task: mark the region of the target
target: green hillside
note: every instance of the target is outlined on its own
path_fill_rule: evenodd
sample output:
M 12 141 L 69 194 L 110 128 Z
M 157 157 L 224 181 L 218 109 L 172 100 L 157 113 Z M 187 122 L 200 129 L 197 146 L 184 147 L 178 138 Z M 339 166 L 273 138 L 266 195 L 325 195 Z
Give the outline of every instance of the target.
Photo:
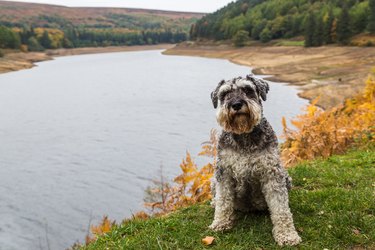
M 190 33 L 192 39 L 205 39 L 224 40 L 247 36 L 252 39 L 267 42 L 273 39 L 288 38 L 303 36 L 306 41 L 306 46 L 317 46 L 334 43 L 348 44 L 351 37 L 364 32 L 375 33 L 375 0 L 281 0 L 238 0 L 215 12 L 205 16 L 192 26 Z
M 375 249 L 375 205 L 374 201 L 375 169 L 375 158 L 374 147 L 353 151 L 341 156 L 333 156 L 325 160 L 318 160 L 304 163 L 288 170 L 294 181 L 294 186 L 290 194 L 290 204 L 296 227 L 303 241 L 298 249 Z M 272 228 L 271 221 L 267 213 L 243 215 L 233 229 L 228 232 L 218 233 L 207 229 L 213 218 L 213 209 L 206 203 L 179 210 L 166 216 L 144 220 L 130 220 L 112 227 L 111 231 L 101 236 L 95 241 L 82 249 L 92 250 L 101 249 L 238 249 L 280 249 L 273 240 L 271 232 Z M 206 236 L 216 237 L 213 245 L 208 247 L 203 245 L 200 240 Z

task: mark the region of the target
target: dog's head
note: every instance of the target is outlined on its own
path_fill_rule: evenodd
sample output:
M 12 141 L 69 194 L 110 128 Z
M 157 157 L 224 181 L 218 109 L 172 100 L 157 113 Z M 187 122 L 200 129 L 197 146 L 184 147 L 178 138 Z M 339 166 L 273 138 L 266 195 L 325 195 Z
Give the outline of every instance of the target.
M 227 81 L 222 80 L 211 94 L 211 98 L 215 109 L 218 108 L 217 116 L 217 120 L 219 124 L 225 131 L 237 134 L 247 133 L 251 132 L 256 125 L 258 125 L 262 117 L 262 100 L 265 101 L 267 93 L 269 90 L 269 84 L 264 80 L 256 78 L 252 75 L 249 75 L 245 78 L 240 77 Z

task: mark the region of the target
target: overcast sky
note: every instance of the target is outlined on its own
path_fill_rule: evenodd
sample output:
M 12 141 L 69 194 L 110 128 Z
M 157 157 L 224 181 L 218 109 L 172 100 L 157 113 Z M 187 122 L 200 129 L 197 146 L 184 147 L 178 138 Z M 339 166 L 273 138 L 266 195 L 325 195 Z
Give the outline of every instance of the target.
M 224 6 L 228 3 L 234 0 L 18 0 L 16 1 L 23 2 L 46 3 L 60 5 L 75 7 L 89 6 L 100 7 L 122 7 L 141 8 L 150 9 L 171 10 L 182 11 L 205 12 L 212 12 Z

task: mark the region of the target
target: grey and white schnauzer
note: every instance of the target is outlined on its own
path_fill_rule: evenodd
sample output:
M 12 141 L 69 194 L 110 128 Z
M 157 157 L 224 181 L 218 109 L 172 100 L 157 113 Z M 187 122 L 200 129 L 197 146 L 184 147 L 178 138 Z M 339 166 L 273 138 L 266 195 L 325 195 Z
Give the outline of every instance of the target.
M 269 210 L 273 226 L 272 232 L 275 240 L 279 245 L 296 245 L 302 241 L 295 229 L 289 206 L 288 191 L 291 186 L 291 179 L 280 161 L 277 138 L 271 126 L 263 115 L 262 100 L 265 101 L 269 86 L 267 82 L 249 75 L 245 78 L 240 77 L 227 81 L 221 81 L 211 95 L 214 108 L 218 108 L 217 121 L 223 129 L 219 139 L 218 150 L 218 161 L 212 187 L 214 198 L 212 203 L 215 208 L 214 220 L 210 226 L 211 230 L 220 231 L 231 229 L 235 221 L 236 211 L 244 212 Z

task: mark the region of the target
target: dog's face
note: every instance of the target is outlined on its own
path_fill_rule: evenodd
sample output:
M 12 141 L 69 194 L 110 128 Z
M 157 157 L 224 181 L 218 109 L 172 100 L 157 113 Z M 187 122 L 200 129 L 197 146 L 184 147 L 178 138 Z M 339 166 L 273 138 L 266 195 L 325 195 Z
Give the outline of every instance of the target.
M 211 94 L 212 101 L 215 108 L 218 108 L 217 116 L 217 120 L 219 124 L 225 131 L 237 134 L 247 133 L 251 132 L 256 125 L 258 125 L 262 117 L 262 100 L 266 101 L 266 95 L 269 89 L 268 83 L 262 79 L 258 79 L 249 74 L 246 78 L 237 78 L 227 81 L 222 80 Z

